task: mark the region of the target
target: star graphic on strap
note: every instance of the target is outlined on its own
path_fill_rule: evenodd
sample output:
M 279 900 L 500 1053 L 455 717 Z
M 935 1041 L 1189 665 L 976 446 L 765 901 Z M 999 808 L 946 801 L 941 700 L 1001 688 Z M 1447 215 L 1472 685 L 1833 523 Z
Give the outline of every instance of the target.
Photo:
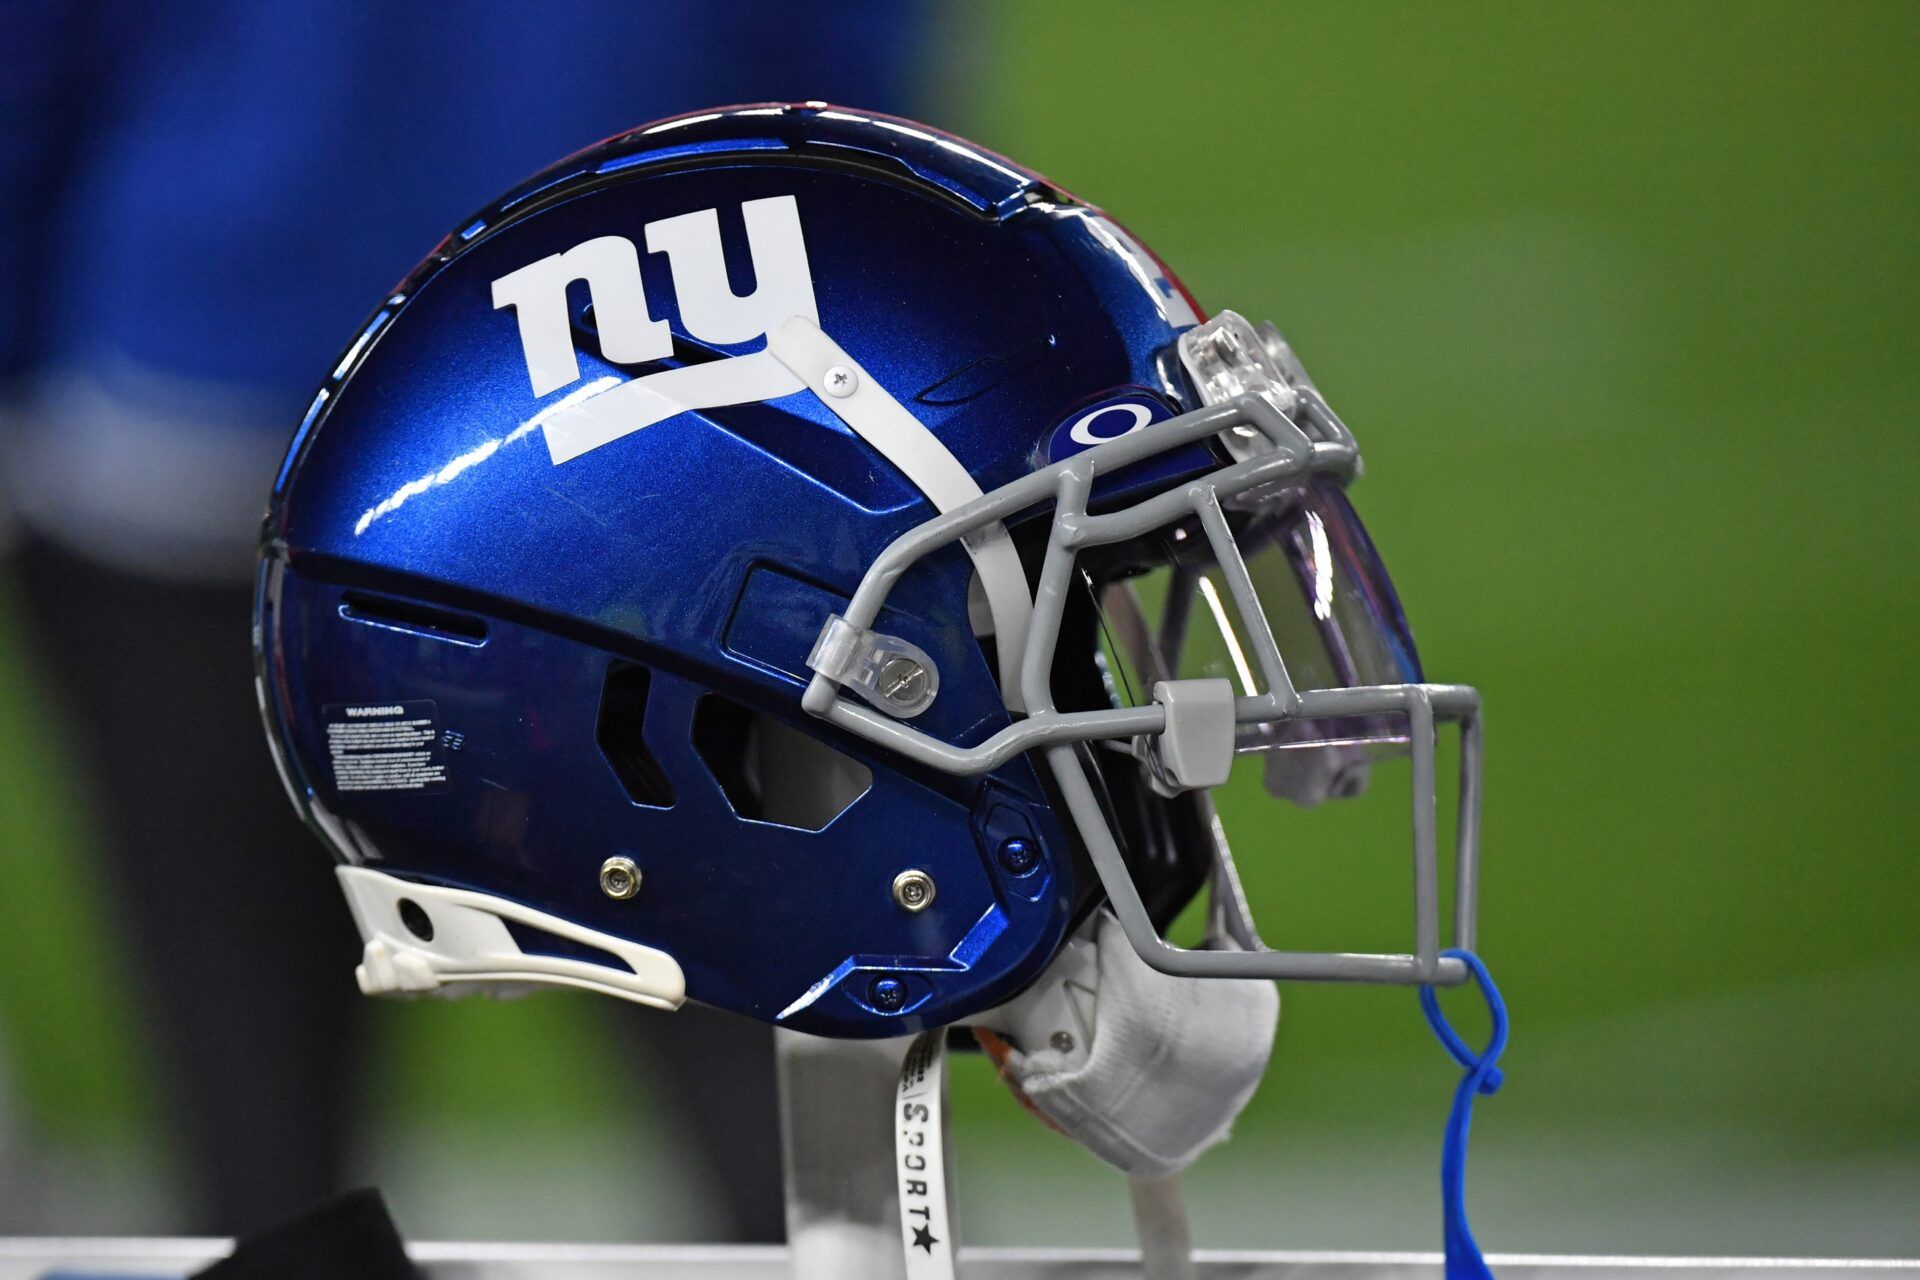
M 928 1227 L 923 1226 L 914 1228 L 914 1239 L 911 1247 L 921 1247 L 930 1255 L 934 1244 L 939 1243 L 938 1237 L 933 1236 Z

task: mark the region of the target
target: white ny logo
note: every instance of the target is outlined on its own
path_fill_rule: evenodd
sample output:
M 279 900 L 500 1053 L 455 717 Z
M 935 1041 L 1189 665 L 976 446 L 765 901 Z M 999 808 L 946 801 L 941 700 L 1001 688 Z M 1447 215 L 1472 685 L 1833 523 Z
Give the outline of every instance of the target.
M 716 344 L 736 344 L 766 335 L 792 315 L 818 323 L 812 280 L 795 198 L 781 195 L 741 204 L 755 280 L 754 292 L 741 297 L 732 290 L 722 250 L 717 209 L 700 210 L 646 224 L 647 251 L 667 254 L 683 325 L 690 336 Z M 573 384 L 581 377 L 567 305 L 567 288 L 577 280 L 587 284 L 603 358 L 622 365 L 670 358 L 673 349 L 669 322 L 651 316 L 633 242 L 616 235 L 595 238 L 511 272 L 492 283 L 494 309 L 513 308 L 533 393 L 537 398 Z M 801 390 L 804 384 L 762 351 L 748 355 L 663 371 L 601 389 L 542 418 L 555 464 L 682 411 L 775 398 Z
M 812 284 L 795 198 L 782 196 L 744 202 L 741 208 L 756 280 L 754 292 L 742 298 L 731 290 L 722 250 L 717 209 L 700 210 L 646 224 L 647 251 L 667 254 L 684 325 L 691 336 L 717 344 L 741 343 L 764 335 L 792 314 L 817 320 Z M 543 396 L 580 378 L 567 311 L 566 292 L 574 281 L 585 281 L 591 299 L 603 357 L 614 363 L 642 363 L 670 357 L 673 349 L 668 321 L 650 316 L 635 245 L 624 236 L 603 236 L 527 265 L 493 282 L 494 308 L 514 307 L 534 395 Z

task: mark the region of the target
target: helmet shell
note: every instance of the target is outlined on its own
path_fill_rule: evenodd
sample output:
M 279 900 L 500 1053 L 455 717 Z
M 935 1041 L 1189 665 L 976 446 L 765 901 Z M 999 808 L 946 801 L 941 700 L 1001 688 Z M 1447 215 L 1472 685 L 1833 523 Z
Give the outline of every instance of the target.
M 977 780 L 930 775 L 804 715 L 798 705 L 811 643 L 889 541 L 935 513 L 925 498 L 811 393 L 678 414 L 559 464 L 542 441 L 542 412 L 589 384 L 759 351 L 764 337 L 716 344 L 688 330 L 665 255 L 644 251 L 649 223 L 714 209 L 733 293 L 750 293 L 755 269 L 740 210 L 747 202 L 791 196 L 798 212 L 821 327 L 918 417 L 987 491 L 1040 464 L 1061 426 L 1108 399 L 1143 398 L 1177 412 L 1185 395 L 1167 355 L 1193 308 L 1174 280 L 1105 216 L 1002 159 L 917 124 L 815 106 L 761 106 L 702 113 L 609 139 L 532 178 L 449 237 L 381 305 L 316 397 L 276 480 L 263 541 L 255 632 L 263 707 L 290 793 L 341 858 L 406 878 L 496 895 L 675 956 L 694 999 L 818 1034 L 879 1037 L 954 1021 L 1010 997 L 1043 969 L 1092 888 L 1032 766 L 1022 757 Z M 607 235 L 635 243 L 649 315 L 672 326 L 674 356 L 639 368 L 605 359 L 585 286 L 567 295 L 580 379 L 536 397 L 513 310 L 495 308 L 493 282 L 531 263 Z M 1009 723 L 988 655 L 966 620 L 970 565 L 956 549 L 919 568 L 893 594 L 881 628 L 921 646 L 939 666 L 940 694 L 915 725 L 955 743 L 974 743 Z M 743 754 L 799 736 L 831 748 L 872 777 L 842 811 L 768 821 Z M 428 726 L 424 773 L 345 784 L 333 747 L 346 707 L 405 706 Z M 627 900 L 601 892 L 598 869 L 611 856 L 634 860 L 644 888 Z M 903 870 L 925 871 L 937 889 L 925 910 L 903 910 L 890 888 Z M 523 950 L 579 948 L 515 931 Z M 1013 838 L 1041 851 L 1037 860 L 999 855 Z

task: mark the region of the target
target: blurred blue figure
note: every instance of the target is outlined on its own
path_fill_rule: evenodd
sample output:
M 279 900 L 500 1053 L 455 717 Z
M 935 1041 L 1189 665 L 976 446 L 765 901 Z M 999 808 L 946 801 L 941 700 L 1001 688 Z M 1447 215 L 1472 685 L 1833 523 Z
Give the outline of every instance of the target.
M 40 667 L 88 758 L 110 903 L 169 1109 L 194 1232 L 242 1232 L 337 1189 L 348 1142 L 362 1007 L 350 975 L 359 942 L 335 895 L 314 883 L 332 871 L 294 819 L 259 738 L 245 633 L 255 533 L 278 456 L 328 364 L 389 286 L 469 212 L 546 162 L 648 119 L 733 101 L 818 98 L 911 114 L 926 14 L 913 3 L 724 3 L 406 4 L 385 0 L 183 0 L 159 7 L 118 0 L 9 0 L 0 10 L 0 486 L 21 531 L 12 574 Z M 648 1021 L 636 1040 L 680 1087 L 671 1104 L 693 1159 L 706 1159 L 737 1239 L 775 1239 L 782 1233 L 770 1046 L 763 1028 L 698 1011 Z

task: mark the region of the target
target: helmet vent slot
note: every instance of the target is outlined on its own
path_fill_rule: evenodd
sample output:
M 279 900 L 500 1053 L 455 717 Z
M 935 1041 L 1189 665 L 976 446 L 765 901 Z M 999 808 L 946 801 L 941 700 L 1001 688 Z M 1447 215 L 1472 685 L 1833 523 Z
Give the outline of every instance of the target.
M 396 630 L 459 644 L 477 647 L 487 639 L 487 624 L 479 618 L 415 601 L 348 591 L 339 605 L 339 616 L 349 621 Z
M 692 727 L 692 742 L 736 813 L 743 818 L 811 831 L 822 831 L 871 787 L 872 771 L 854 759 L 781 720 L 708 693 L 697 704 Z
M 634 968 L 618 955 L 595 946 L 564 937 L 519 921 L 502 920 L 512 939 L 523 953 L 578 961 L 632 973 Z
M 644 722 L 652 675 L 647 668 L 617 660 L 608 667 L 596 728 L 596 742 L 632 803 L 645 807 L 669 808 L 676 802 L 673 787 L 644 739 Z

